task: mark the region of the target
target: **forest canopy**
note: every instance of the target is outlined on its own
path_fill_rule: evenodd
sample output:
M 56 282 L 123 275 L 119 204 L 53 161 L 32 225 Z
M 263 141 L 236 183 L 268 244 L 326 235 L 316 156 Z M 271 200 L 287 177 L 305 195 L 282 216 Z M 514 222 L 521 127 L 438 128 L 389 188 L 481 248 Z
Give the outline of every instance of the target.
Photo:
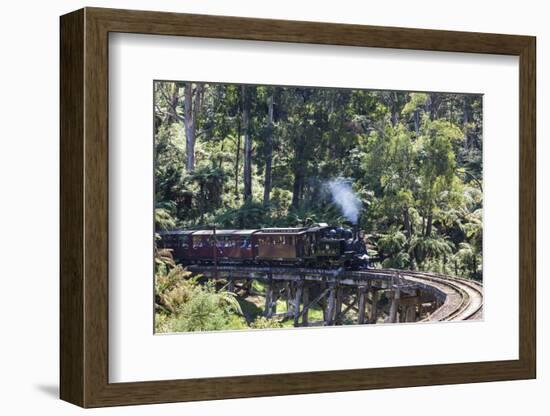
M 368 237 L 368 243 L 380 266 L 448 273 L 464 277 L 482 279 L 482 95 L 452 93 L 387 91 L 156 81 L 154 85 L 155 216 L 157 230 L 179 228 L 204 228 L 215 224 L 221 228 L 256 228 L 272 226 L 299 226 L 322 222 L 337 224 L 355 220 Z M 354 206 L 342 204 L 344 199 Z

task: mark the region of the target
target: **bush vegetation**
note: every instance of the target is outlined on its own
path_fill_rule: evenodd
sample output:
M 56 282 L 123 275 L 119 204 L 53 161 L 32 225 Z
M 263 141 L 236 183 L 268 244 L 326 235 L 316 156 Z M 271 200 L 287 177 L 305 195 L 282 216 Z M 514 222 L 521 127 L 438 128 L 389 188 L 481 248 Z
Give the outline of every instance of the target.
M 256 86 L 163 81 L 155 83 L 155 182 L 157 222 L 159 228 L 200 228 L 213 224 L 228 228 L 255 228 L 271 226 L 296 226 L 320 222 L 339 224 L 345 219 L 327 191 L 326 183 L 335 178 L 347 178 L 362 204 L 361 228 L 367 232 L 383 266 L 436 271 L 479 279 L 482 275 L 482 99 L 480 95 L 291 87 Z

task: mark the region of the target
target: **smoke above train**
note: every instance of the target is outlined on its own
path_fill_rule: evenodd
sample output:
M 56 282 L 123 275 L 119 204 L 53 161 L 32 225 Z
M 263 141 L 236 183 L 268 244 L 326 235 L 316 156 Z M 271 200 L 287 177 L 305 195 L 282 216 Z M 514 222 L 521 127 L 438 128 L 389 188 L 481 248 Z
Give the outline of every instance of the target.
M 346 218 L 349 221 L 353 224 L 357 224 L 362 207 L 362 202 L 353 190 L 352 185 L 352 180 L 340 177 L 331 180 L 324 183 L 325 187 L 331 195 L 333 203 L 339 207 Z

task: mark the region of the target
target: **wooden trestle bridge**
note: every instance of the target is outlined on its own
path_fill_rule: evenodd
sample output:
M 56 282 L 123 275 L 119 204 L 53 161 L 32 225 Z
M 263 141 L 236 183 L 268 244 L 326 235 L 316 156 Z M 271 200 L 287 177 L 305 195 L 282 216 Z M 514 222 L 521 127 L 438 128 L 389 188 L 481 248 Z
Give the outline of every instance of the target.
M 280 267 L 258 267 L 195 265 L 187 267 L 191 272 L 202 275 L 206 279 L 226 282 L 226 289 L 238 293 L 249 294 L 253 292 L 253 281 L 261 281 L 266 291 L 260 294 L 265 298 L 264 317 L 283 317 L 294 320 L 294 326 L 325 326 L 330 325 L 432 321 L 444 321 L 481 319 L 483 311 L 483 288 L 481 283 L 470 280 L 429 273 L 390 269 L 372 269 L 357 271 Z M 313 307 L 323 310 L 323 320 L 310 321 L 309 312 Z M 286 311 L 277 313 L 277 300 L 286 301 Z

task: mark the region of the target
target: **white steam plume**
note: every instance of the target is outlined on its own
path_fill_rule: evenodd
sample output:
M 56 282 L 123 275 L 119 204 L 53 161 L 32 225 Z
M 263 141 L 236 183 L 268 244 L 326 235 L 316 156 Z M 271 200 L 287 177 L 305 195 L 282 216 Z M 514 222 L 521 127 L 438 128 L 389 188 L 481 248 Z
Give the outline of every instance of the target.
M 327 182 L 326 185 L 331 194 L 333 202 L 339 206 L 343 214 L 348 220 L 354 224 L 357 224 L 362 205 L 361 201 L 354 192 L 351 185 L 351 181 L 343 178 L 337 178 Z

